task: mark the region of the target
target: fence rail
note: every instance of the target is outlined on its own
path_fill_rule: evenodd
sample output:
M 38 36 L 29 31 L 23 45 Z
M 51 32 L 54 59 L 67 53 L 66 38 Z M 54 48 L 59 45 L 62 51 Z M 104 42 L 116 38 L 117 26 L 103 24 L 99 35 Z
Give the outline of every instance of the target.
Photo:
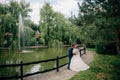
M 61 65 L 59 64 L 59 60 L 67 57 L 69 55 L 66 55 L 61 57 L 57 56 L 56 58 L 52 59 L 45 60 L 32 62 L 27 63 L 23 63 L 21 60 L 20 64 L 12 64 L 0 65 L 0 68 L 11 67 L 20 67 L 20 75 L 10 76 L 6 76 L 4 77 L 0 76 L 0 80 L 5 80 L 8 79 L 6 80 L 11 79 L 17 79 L 21 78 L 19 79 L 23 80 L 24 77 L 32 76 L 33 75 L 46 72 L 50 71 L 55 70 L 58 72 L 59 72 L 59 68 L 63 67 L 64 66 L 68 64 L 66 63 L 65 63 Z M 23 67 L 29 65 L 41 63 L 46 62 L 50 62 L 51 61 L 56 61 L 56 67 L 55 68 L 47 69 L 43 71 L 39 71 L 32 73 L 28 73 L 24 75 L 23 72 Z M 85 47 L 80 49 L 79 48 L 80 53 L 80 57 L 81 55 L 86 53 L 86 51 Z M 83 54 L 82 52 L 83 50 Z

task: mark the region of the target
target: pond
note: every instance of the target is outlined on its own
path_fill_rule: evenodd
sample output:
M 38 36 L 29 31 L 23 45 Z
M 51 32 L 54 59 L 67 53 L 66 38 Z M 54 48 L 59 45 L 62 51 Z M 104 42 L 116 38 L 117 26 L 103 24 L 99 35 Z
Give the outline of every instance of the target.
M 25 50 L 22 52 L 12 52 L 8 50 L 4 50 L 0 51 L 0 64 L 17 64 L 21 62 L 19 61 L 23 61 L 23 63 L 38 61 L 50 59 L 56 58 L 58 55 L 59 57 L 67 55 L 68 47 L 63 47 L 61 48 L 43 48 L 29 49 Z M 54 68 L 56 65 L 56 61 L 52 61 L 50 62 L 42 63 L 38 64 L 25 66 L 23 67 L 24 71 L 24 74 L 29 73 L 33 73 L 37 71 L 41 71 L 47 69 Z M 0 76 L 8 76 L 19 75 L 20 73 L 20 68 L 18 67 L 11 67 L 7 68 L 0 68 Z M 68 62 L 68 58 L 65 58 L 60 60 L 60 65 L 64 64 L 64 63 Z

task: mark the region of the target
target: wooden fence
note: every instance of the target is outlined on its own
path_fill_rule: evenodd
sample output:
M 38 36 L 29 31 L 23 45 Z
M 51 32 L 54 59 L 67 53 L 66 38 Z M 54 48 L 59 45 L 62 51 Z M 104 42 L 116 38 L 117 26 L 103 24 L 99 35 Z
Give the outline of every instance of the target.
M 11 67 L 20 67 L 20 75 L 8 76 L 2 77 L 4 76 L 0 76 L 0 80 L 4 80 L 13 79 L 19 79 L 23 80 L 24 77 L 32 76 L 33 75 L 46 72 L 50 71 L 55 70 L 58 72 L 59 72 L 59 68 L 60 68 L 68 64 L 69 63 L 65 63 L 62 65 L 60 65 L 59 62 L 60 59 L 67 58 L 68 56 L 67 54 L 66 56 L 62 56 L 62 57 L 57 56 L 56 58 L 52 59 L 45 60 L 32 62 L 27 63 L 23 63 L 21 60 L 20 64 L 12 64 L 0 65 L 0 68 Z M 51 62 L 49 61 L 56 61 L 56 67 L 55 68 L 47 69 L 43 71 L 39 71 L 32 73 L 23 74 L 23 67 L 26 66 L 34 64 L 42 63 L 45 62 L 43 63 L 47 62 Z M 86 53 L 86 51 L 85 46 L 84 48 L 80 48 L 79 50 L 80 52 L 80 56 L 85 53 Z M 82 53 L 82 51 L 83 51 L 83 52 Z

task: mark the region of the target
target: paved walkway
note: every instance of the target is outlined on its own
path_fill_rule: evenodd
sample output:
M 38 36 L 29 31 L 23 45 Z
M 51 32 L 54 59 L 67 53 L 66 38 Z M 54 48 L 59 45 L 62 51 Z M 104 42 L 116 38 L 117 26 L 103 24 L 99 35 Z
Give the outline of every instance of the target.
M 68 80 L 78 73 L 79 72 L 72 71 L 67 69 L 67 65 L 59 69 L 59 72 L 55 72 L 57 71 L 55 70 L 48 72 L 36 75 L 35 75 L 28 77 L 24 78 L 24 80 Z M 91 51 L 87 51 L 87 53 L 83 55 L 82 56 L 83 61 L 88 64 L 90 64 L 90 63 L 94 58 L 94 53 L 90 52 Z

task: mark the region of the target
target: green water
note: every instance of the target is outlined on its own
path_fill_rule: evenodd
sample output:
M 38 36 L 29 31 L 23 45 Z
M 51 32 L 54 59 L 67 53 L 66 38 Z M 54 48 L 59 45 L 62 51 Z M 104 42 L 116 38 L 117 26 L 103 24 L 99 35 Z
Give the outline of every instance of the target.
M 59 57 L 62 56 L 68 55 L 67 54 L 68 47 L 64 47 L 60 48 L 44 48 L 36 49 L 32 49 L 26 50 L 28 51 L 23 53 L 17 52 L 11 52 L 8 50 L 0 51 L 0 64 L 17 64 L 21 62 L 19 61 L 23 61 L 23 63 L 38 61 L 49 59 L 52 59 L 57 57 L 58 55 Z M 38 70 L 41 71 L 43 70 L 52 68 L 56 66 L 56 61 L 53 61 L 49 62 L 37 64 L 25 66 L 23 67 L 24 71 L 24 74 L 28 73 L 32 73 L 38 71 Z M 13 67 L 15 68 L 8 67 L 10 68 L 0 68 L 0 76 L 4 76 L 19 75 L 20 73 L 20 68 L 18 67 Z M 67 62 L 68 62 L 68 58 L 64 58 L 66 59 L 63 59 L 59 61 L 61 66 L 63 64 Z

